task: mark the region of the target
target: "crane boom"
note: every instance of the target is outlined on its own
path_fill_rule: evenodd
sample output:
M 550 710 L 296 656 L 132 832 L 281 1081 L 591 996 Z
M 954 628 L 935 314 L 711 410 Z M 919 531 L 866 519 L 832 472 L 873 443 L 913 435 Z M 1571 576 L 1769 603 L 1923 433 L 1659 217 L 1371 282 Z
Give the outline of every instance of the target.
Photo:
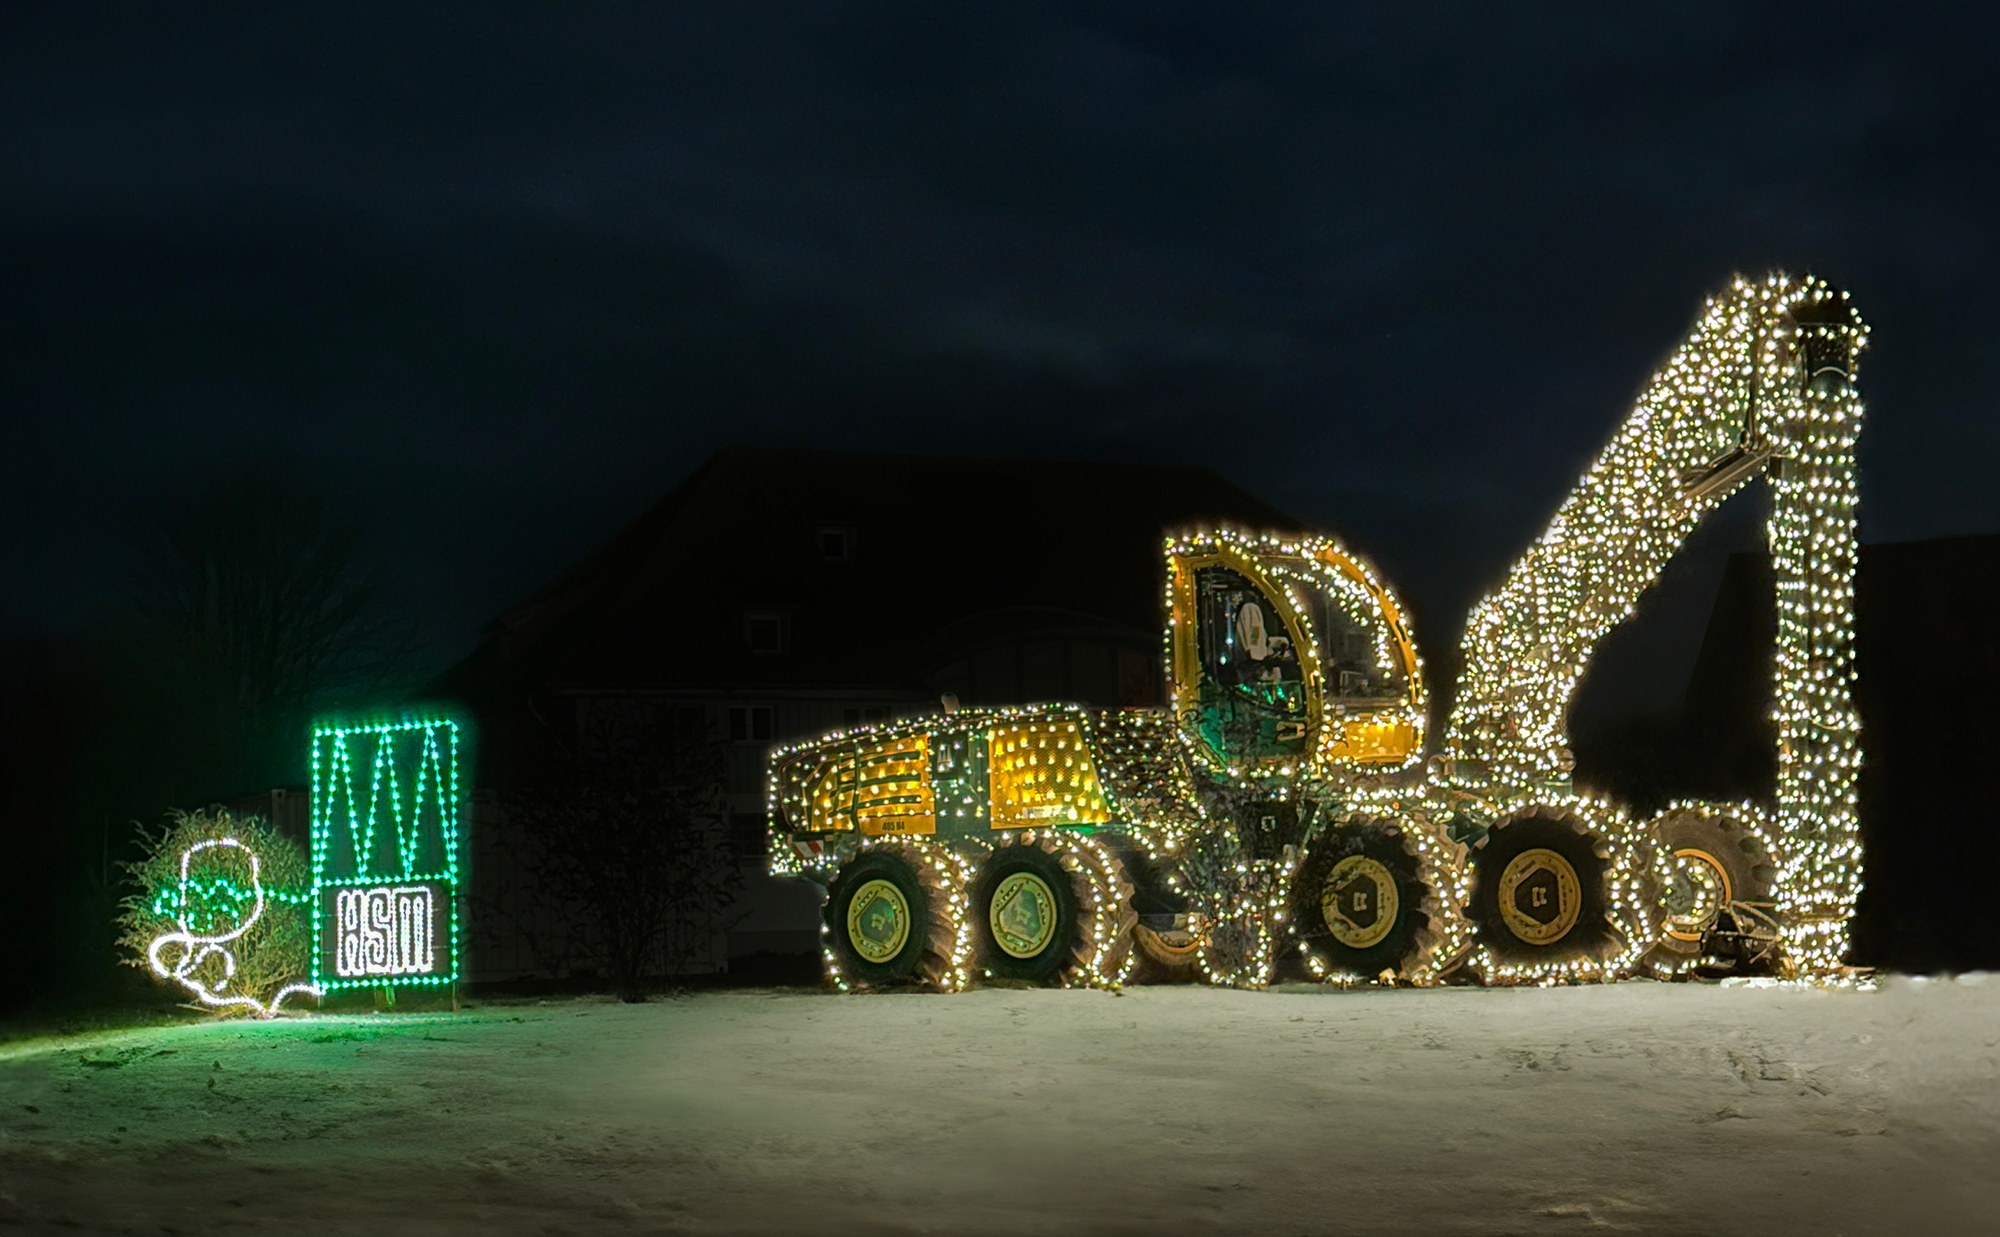
M 1753 476 L 1771 474 L 1774 498 L 1767 530 L 1779 595 L 1773 707 L 1778 742 L 1777 826 L 1783 911 L 1793 958 L 1810 970 L 1838 964 L 1859 877 L 1855 782 L 1859 767 L 1858 720 L 1851 701 L 1856 442 L 1861 414 L 1853 373 L 1867 330 L 1841 293 L 1816 279 L 1776 276 L 1757 284 L 1741 278 L 1708 304 L 1691 333 L 1650 381 L 1633 412 L 1501 585 L 1472 609 L 1462 645 L 1464 671 L 1442 745 L 1450 782 L 1499 799 L 1567 778 L 1570 762 L 1566 724 L 1576 686 L 1601 639 L 1624 619 L 1703 518 Z

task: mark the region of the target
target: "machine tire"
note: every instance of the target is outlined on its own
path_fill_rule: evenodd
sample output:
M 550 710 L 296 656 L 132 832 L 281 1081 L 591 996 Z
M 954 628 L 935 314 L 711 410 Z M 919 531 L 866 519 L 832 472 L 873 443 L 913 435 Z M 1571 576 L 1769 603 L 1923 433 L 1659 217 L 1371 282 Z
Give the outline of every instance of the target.
M 1202 981 L 1201 956 L 1202 936 L 1199 931 L 1185 927 L 1157 927 L 1140 922 L 1132 929 L 1137 958 L 1129 982 L 1144 984 L 1190 984 Z
M 1190 927 L 1189 899 L 1173 891 L 1153 861 L 1140 848 L 1123 839 L 1113 839 L 1112 848 L 1122 870 L 1123 879 L 1132 889 L 1129 902 L 1135 921 L 1130 931 L 1132 959 L 1126 982 L 1141 984 L 1192 983 L 1201 980 L 1200 932 Z
M 1301 950 L 1327 971 L 1373 978 L 1386 971 L 1406 975 L 1418 968 L 1434 939 L 1435 891 L 1423 877 L 1421 860 L 1401 828 L 1390 822 L 1367 821 L 1334 827 L 1312 843 L 1293 878 L 1286 905 L 1292 933 Z M 1394 900 L 1386 919 L 1369 917 L 1369 911 Z M 1331 910 L 1329 899 L 1341 904 Z
M 828 938 L 842 973 L 852 982 L 876 987 L 918 982 L 940 987 L 949 965 L 953 927 L 941 911 L 947 902 L 943 889 L 935 887 L 928 866 L 916 863 L 895 844 L 868 848 L 842 867 L 830 887 L 824 914 Z M 900 932 L 889 921 L 898 910 L 905 917 Z M 877 912 L 874 928 L 869 927 L 871 909 Z
M 1497 961 L 1513 964 L 1553 963 L 1580 957 L 1604 958 L 1617 951 L 1623 941 L 1609 920 L 1609 846 L 1574 815 L 1539 809 L 1495 829 L 1475 856 L 1470 915 L 1480 939 Z
M 1052 982 L 1077 965 L 1080 952 L 1085 949 L 1079 893 L 1074 884 L 1077 876 L 1066 870 L 1055 853 L 1035 843 L 1031 834 L 994 850 L 982 865 L 971 886 L 967 913 L 971 917 L 978 965 L 992 977 L 1033 982 Z
M 1776 878 L 1775 864 L 1762 838 L 1734 814 L 1685 807 L 1665 813 L 1652 823 L 1652 833 L 1667 869 L 1678 877 L 1662 894 L 1661 926 L 1649 958 L 1656 964 L 1674 968 L 1711 951 L 1716 923 L 1735 904 L 1769 906 Z
M 1066 839 L 1070 844 L 1062 865 L 1072 873 L 1072 887 L 1078 898 L 1080 919 L 1086 926 L 1086 935 L 1095 941 L 1095 949 L 1077 953 L 1076 966 L 1101 986 L 1117 987 L 1132 970 L 1138 916 L 1133 907 L 1135 891 L 1128 868 L 1117 847 L 1100 842 L 1094 846 L 1082 845 L 1082 837 Z

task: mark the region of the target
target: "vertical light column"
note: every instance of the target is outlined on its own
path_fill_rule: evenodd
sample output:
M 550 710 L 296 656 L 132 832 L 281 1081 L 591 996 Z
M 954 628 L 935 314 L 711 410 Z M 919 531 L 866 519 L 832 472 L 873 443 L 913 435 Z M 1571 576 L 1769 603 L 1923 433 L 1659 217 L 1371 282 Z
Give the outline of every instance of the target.
M 1863 413 L 1854 382 L 1856 357 L 1867 336 L 1847 306 L 1844 295 L 1813 288 L 1789 304 L 1794 325 L 1774 333 L 1767 345 L 1763 372 L 1789 392 L 1781 405 L 1789 456 L 1775 473 L 1769 536 L 1776 588 L 1773 718 L 1778 744 L 1777 815 L 1780 876 L 1777 893 L 1790 962 L 1801 973 L 1824 974 L 1840 967 L 1848 949 L 1848 926 L 1862 877 L 1856 786 L 1860 764 L 1859 719 L 1852 701 L 1854 580 L 1857 566 L 1855 448 Z

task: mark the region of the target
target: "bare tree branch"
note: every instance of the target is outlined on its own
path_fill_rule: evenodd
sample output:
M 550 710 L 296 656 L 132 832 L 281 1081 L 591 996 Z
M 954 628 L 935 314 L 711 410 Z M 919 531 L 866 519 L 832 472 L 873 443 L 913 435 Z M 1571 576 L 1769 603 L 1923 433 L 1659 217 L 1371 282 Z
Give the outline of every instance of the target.
M 223 792 L 272 781 L 297 762 L 302 731 L 315 709 L 358 703 L 397 687 L 415 646 L 415 624 L 380 605 L 380 573 L 364 565 L 363 540 L 356 526 L 338 517 L 322 494 L 278 476 L 258 473 L 168 507 L 141 536 L 141 566 L 129 594 L 132 649 L 173 703 L 178 723 L 203 736 Z

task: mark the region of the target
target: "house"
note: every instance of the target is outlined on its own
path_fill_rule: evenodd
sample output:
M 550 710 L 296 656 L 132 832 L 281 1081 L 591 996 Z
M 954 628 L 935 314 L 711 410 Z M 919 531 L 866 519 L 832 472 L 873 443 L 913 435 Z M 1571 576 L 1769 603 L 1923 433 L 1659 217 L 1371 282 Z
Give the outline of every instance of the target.
M 933 711 L 947 692 L 969 706 L 1070 700 L 1105 707 L 1154 705 L 1161 699 L 1162 541 L 1168 531 L 1202 524 L 1297 532 L 1303 524 L 1203 467 L 956 458 L 795 450 L 724 449 L 647 511 L 560 576 L 490 622 L 473 652 L 433 684 L 434 693 L 460 700 L 480 725 L 480 785 L 500 788 L 544 725 L 578 726 L 597 708 L 667 709 L 675 726 L 725 741 L 733 846 L 741 862 L 761 868 L 765 831 L 762 771 L 771 745 L 839 727 Z M 732 952 L 813 948 L 813 927 L 796 906 L 767 916 L 756 899 L 732 938 Z M 474 943 L 474 980 L 532 973 L 530 950 Z M 508 862 L 475 840 L 474 897 L 505 908 Z

